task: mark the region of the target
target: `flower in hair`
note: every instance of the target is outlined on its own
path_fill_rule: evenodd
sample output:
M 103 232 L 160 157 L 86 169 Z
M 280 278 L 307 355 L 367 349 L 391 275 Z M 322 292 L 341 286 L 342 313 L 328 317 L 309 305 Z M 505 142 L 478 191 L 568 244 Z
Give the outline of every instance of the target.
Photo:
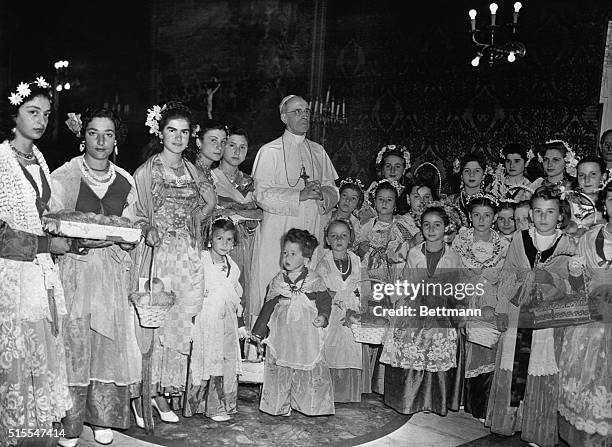
M 532 149 L 530 148 L 527 152 L 527 160 L 526 165 L 528 165 L 535 156 L 535 155 Z
M 396 180 L 390 180 L 386 178 L 382 179 L 376 183 L 375 184 L 375 189 L 383 183 L 387 183 L 394 187 L 396 190 L 399 196 L 403 190 L 403 186 L 399 184 L 400 183 Z
M 200 132 L 201 128 L 199 124 L 196 124 L 191 135 L 194 138 L 196 138 L 198 133 Z
M 496 207 L 499 206 L 499 202 L 497 198 L 491 194 L 480 192 L 470 196 L 469 201 L 468 203 L 474 200 L 481 198 L 487 199 L 494 203 Z
M 377 165 L 381 163 L 386 152 L 391 151 L 397 151 L 401 152 L 405 162 L 405 170 L 409 169 L 411 165 L 410 161 L 411 159 L 410 153 L 405 146 L 388 145 L 382 147 L 378 153 L 376 159 L 376 163 Z
M 21 103 L 23 98 L 18 94 L 18 93 L 14 92 L 9 96 L 9 100 L 11 104 L 11 105 L 16 106 L 20 104 Z
M 149 133 L 155 135 L 159 137 L 161 134 L 159 130 L 159 123 L 161 120 L 161 113 L 164 109 L 158 105 L 154 105 L 153 107 L 147 110 L 147 118 L 145 124 L 149 129 Z
M 67 114 L 68 118 L 65 122 L 67 126 L 77 137 L 81 136 L 82 125 L 81 114 L 76 114 L 71 112 Z
M 579 160 L 575 153 L 568 144 L 568 143 L 562 140 L 548 140 L 545 144 L 555 143 L 559 143 L 563 145 L 565 149 L 566 153 L 564 158 L 565 164 L 565 169 L 568 174 L 572 176 L 576 176 L 578 162 Z M 541 163 L 543 160 L 540 154 L 538 158 Z
M 568 194 L 572 193 L 572 191 L 568 189 L 563 185 L 559 185 L 557 191 L 561 200 L 565 200 Z
M 8 97 L 10 104 L 14 106 L 18 106 L 22 103 L 24 99 L 31 95 L 31 91 L 30 86 L 35 83 L 39 88 L 50 88 L 50 85 L 46 82 L 42 76 L 36 77 L 36 81 L 30 83 L 22 82 L 19 83 L 15 92 L 11 92 L 10 96 Z
M 360 179 L 356 178 L 354 179 L 350 177 L 346 177 L 348 178 L 344 179 L 340 182 L 340 186 L 347 184 L 355 185 L 363 191 L 364 190 L 364 186 Z
M 41 76 L 38 76 L 35 81 L 36 85 L 40 88 L 50 88 L 50 84 Z
M 29 96 L 31 93 L 31 91 L 29 87 L 29 84 L 22 82 L 18 85 L 17 90 L 17 92 L 19 96 L 25 97 Z

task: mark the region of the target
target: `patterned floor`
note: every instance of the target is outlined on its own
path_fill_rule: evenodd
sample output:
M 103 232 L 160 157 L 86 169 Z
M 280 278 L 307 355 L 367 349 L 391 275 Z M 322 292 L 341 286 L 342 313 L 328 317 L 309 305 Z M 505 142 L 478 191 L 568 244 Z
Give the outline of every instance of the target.
M 308 417 L 296 412 L 288 417 L 274 417 L 258 411 L 258 387 L 254 385 L 240 385 L 239 390 L 239 412 L 231 421 L 222 423 L 215 422 L 200 415 L 190 418 L 182 418 L 179 424 L 162 424 L 154 413 L 156 422 L 155 437 L 147 437 L 142 430 L 134 426 L 125 433 L 130 436 L 160 445 L 188 447 L 202 446 L 213 447 L 244 445 L 255 445 L 275 447 L 285 446 L 302 447 L 317 445 L 356 445 L 382 437 L 405 424 L 409 417 L 398 413 L 384 405 L 381 396 L 374 394 L 364 395 L 364 400 L 358 404 L 337 404 L 335 416 Z

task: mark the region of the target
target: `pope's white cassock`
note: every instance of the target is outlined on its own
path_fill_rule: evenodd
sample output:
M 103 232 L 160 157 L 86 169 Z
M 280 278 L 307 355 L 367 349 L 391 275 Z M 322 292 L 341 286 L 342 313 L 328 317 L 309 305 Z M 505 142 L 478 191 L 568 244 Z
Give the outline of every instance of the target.
M 329 213 L 338 202 L 338 191 L 334 182 L 338 177 L 329 157 L 321 145 L 306 139 L 304 135 L 296 135 L 286 130 L 281 137 L 261 147 L 255 159 L 252 174 L 255 186 L 255 200 L 264 212 L 262 223 L 257 230 L 255 238 L 252 266 L 252 280 L 249 296 L 249 310 L 250 321 L 254 322 L 263 304 L 267 286 L 280 269 L 281 238 L 291 227 L 307 230 L 316 236 L 320 244 L 312 259 L 316 264 L 323 242 L 323 234 L 322 215 Z M 300 192 L 306 185 L 300 175 L 303 166 L 308 177 L 308 181 L 321 181 L 323 201 L 307 200 L 300 202 L 299 198 Z

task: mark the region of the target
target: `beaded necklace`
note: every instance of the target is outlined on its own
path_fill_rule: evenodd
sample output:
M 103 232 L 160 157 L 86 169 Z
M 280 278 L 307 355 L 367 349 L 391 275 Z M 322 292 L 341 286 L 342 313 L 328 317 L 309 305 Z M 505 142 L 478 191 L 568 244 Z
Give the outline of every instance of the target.
M 92 168 L 87 165 L 83 158 L 80 168 L 82 174 L 85 179 L 92 184 L 97 186 L 101 186 L 107 183 L 111 183 L 115 180 L 116 176 L 116 172 L 113 164 L 109 162 L 108 172 L 104 175 L 99 177 L 95 175 Z

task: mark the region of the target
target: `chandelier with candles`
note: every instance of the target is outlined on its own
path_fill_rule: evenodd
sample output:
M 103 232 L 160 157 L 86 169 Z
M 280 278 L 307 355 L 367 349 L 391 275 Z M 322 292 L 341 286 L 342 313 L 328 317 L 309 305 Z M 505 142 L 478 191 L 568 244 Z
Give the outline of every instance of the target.
M 525 56 L 526 48 L 524 44 L 516 40 L 516 33 L 518 22 L 518 14 L 523 4 L 517 1 L 514 5 L 513 19 L 511 24 L 498 25 L 497 15 L 498 7 L 496 3 L 489 4 L 490 16 L 490 25 L 486 25 L 484 30 L 476 29 L 476 22 L 477 11 L 472 9 L 468 12 L 471 23 L 471 31 L 472 39 L 476 46 L 477 51 L 476 55 L 471 62 L 472 66 L 477 67 L 482 59 L 489 62 L 491 66 L 497 61 L 506 60 L 511 63 Z M 507 37 L 509 32 L 510 37 L 503 43 L 499 42 L 500 38 Z M 477 40 L 477 34 L 481 37 L 485 34 L 484 41 Z

